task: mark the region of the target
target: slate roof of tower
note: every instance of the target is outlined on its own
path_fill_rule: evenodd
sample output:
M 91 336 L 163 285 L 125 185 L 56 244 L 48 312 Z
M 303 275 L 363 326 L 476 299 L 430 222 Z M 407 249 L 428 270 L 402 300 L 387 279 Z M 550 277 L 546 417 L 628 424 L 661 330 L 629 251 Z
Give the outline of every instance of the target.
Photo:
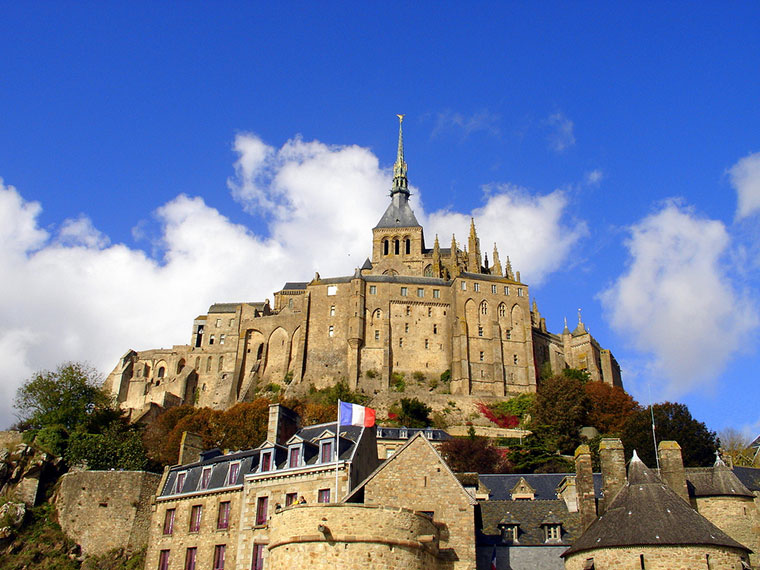
M 715 496 L 742 496 L 754 498 L 754 495 L 741 481 L 722 461 L 718 460 L 714 467 L 704 468 L 690 468 L 686 470 L 687 484 L 690 496 L 698 497 Z
M 283 291 L 288 290 L 304 290 L 307 288 L 308 282 L 286 282 L 282 289 Z
M 392 200 L 385 212 L 376 226 L 376 228 L 388 228 L 419 227 L 419 224 L 406 198 L 396 195 Z
M 602 548 L 651 545 L 710 545 L 736 548 L 745 551 L 750 550 L 737 542 L 696 512 L 692 507 L 662 482 L 660 478 L 635 456 L 629 464 L 628 480 L 602 516 L 596 519 L 583 534 L 562 556 L 567 556 L 574 553 Z
M 733 472 L 746 488 L 752 491 L 760 491 L 760 468 L 745 467 L 733 466 Z

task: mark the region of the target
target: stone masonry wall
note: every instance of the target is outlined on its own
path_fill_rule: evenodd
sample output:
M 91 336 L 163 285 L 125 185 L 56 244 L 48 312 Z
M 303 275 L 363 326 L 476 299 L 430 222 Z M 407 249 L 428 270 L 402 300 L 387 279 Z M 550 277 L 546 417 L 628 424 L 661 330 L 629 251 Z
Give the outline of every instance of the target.
M 370 570 L 434 570 L 448 567 L 436 558 L 439 530 L 428 517 L 403 509 L 392 509 L 359 505 L 321 505 L 317 506 L 296 506 L 285 509 L 272 517 L 267 569 L 308 568 L 312 570 L 352 570 L 359 568 Z
M 123 548 L 131 551 L 139 549 L 146 545 L 151 514 L 150 501 L 158 486 L 160 475 L 146 472 L 112 471 L 84 471 L 68 473 L 61 478 L 59 491 L 56 496 L 56 504 L 60 524 L 64 532 L 81 546 L 83 553 L 90 555 L 101 554 L 115 548 Z
M 760 514 L 752 498 L 736 497 L 705 497 L 696 499 L 697 511 L 735 540 L 754 551 L 750 556 L 753 566 L 760 564 Z
M 691 547 L 655 546 L 647 546 L 628 548 L 617 548 L 601 549 L 576 553 L 568 557 L 565 562 L 565 570 L 582 570 L 587 559 L 593 558 L 595 570 L 640 570 L 644 568 L 648 570 L 704 570 L 708 568 L 712 570 L 741 570 L 741 551 L 725 547 L 707 546 L 700 546 Z M 644 559 L 644 565 L 642 566 L 640 557 L 643 553 Z

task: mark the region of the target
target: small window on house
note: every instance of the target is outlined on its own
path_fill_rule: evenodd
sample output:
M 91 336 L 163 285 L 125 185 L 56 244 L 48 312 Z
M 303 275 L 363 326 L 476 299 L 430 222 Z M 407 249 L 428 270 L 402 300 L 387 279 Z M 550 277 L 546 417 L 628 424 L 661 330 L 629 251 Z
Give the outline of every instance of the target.
M 440 290 L 438 289 L 433 289 L 433 298 L 440 298 Z
M 492 294 L 497 294 L 497 286 L 492 284 L 491 289 Z
M 170 550 L 161 550 L 159 556 L 158 570 L 168 570 L 169 566 L 169 560 Z
M 226 545 L 215 545 L 214 555 L 213 570 L 224 570 L 225 564 L 225 557 Z
M 191 511 L 190 521 L 189 528 L 189 532 L 199 532 L 201 523 L 202 515 L 202 505 L 193 505 Z
M 484 360 L 484 351 L 480 351 L 479 354 L 479 361 L 483 362 Z
M 320 448 L 320 463 L 330 463 L 333 459 L 333 442 L 329 440 L 321 442 Z
M 209 336 L 209 345 L 213 345 L 215 342 L 215 334 L 214 336 L 213 334 Z
M 399 437 L 402 439 L 404 439 L 408 438 L 408 430 L 405 428 L 401 428 Z
M 517 291 L 518 296 L 520 297 L 524 296 L 523 288 L 518 288 Z
M 400 291 L 401 296 L 407 296 L 408 294 L 408 288 L 406 287 L 402 287 L 401 286 Z
M 479 292 L 480 290 L 480 284 L 478 283 L 474 283 L 473 285 L 473 289 L 475 292 Z
M 301 447 L 294 447 L 289 450 L 289 467 L 294 468 L 300 466 L 300 455 Z
M 482 326 L 478 326 L 478 336 L 481 337 L 483 336 L 483 328 Z
M 229 529 L 230 501 L 219 502 L 219 507 L 217 523 L 217 529 Z
M 467 285 L 465 281 L 462 281 L 461 284 L 461 289 L 462 291 L 466 291 L 467 289 Z
M 252 565 L 251 570 L 264 570 L 264 562 L 263 558 L 265 545 L 261 544 L 254 544 L 253 550 L 253 554 Z
M 258 497 L 257 501 L 256 514 L 255 525 L 261 525 L 266 524 L 267 520 L 268 512 L 268 497 L 264 496 L 265 497 Z
M 511 329 L 506 329 L 505 334 L 506 341 L 507 340 L 511 340 Z
M 404 330 L 405 333 L 408 333 L 409 331 L 409 323 L 405 323 Z
M 229 327 L 233 327 L 234 325 L 234 318 L 230 318 L 232 319 L 229 319 Z
M 369 288 L 369 293 L 373 295 L 377 294 L 377 288 L 375 285 L 371 285 Z
M 330 310 L 330 316 L 335 316 L 335 305 L 331 305 Z
M 429 349 L 429 339 L 425 339 L 425 349 Z
M 329 488 L 327 489 L 320 489 L 318 492 L 318 503 L 329 503 L 330 501 L 330 490 Z
M 226 336 L 226 334 L 220 334 L 219 344 L 221 345 L 225 344 Z
M 328 330 L 328 336 L 330 337 L 334 337 L 334 327 L 333 325 L 329 325 Z
M 189 547 L 186 551 L 185 563 L 184 570 L 196 570 L 197 551 L 197 547 Z
M 199 483 L 199 490 L 204 490 L 208 488 L 212 471 L 212 467 L 204 467 L 202 471 L 201 477 Z
M 329 296 L 333 296 L 337 295 L 337 289 L 338 289 L 336 285 L 329 285 L 327 288 L 327 295 Z
M 502 526 L 502 541 L 509 543 L 517 543 L 519 534 L 519 525 L 515 524 L 510 524 Z
M 545 525 L 545 535 L 546 541 L 559 541 L 561 536 L 560 525 L 556 525 L 552 524 L 553 525 Z
M 292 298 L 291 297 L 288 301 L 288 308 L 291 309 L 293 308 L 294 304 L 294 302 Z
M 504 295 L 508 296 L 510 292 L 509 286 L 504 286 Z
M 422 288 L 417 288 L 417 297 L 421 297 L 420 298 L 424 297 L 424 289 Z
M 221 318 L 217 318 L 216 321 L 215 325 L 218 329 L 221 325 Z
M 516 366 L 519 362 L 518 355 L 514 355 L 513 360 L 513 361 Z
M 233 485 L 237 483 L 238 478 L 240 470 L 240 461 L 234 462 L 230 464 L 226 485 Z
M 175 484 L 174 493 L 180 493 L 182 492 L 186 476 L 186 472 L 182 472 L 178 473 L 177 478 Z
M 285 506 L 287 507 L 292 505 L 296 503 L 297 499 L 297 493 L 287 493 L 285 496 Z
M 403 347 L 403 337 L 400 337 L 399 340 L 399 347 Z
M 167 509 L 165 513 L 165 517 L 163 529 L 163 535 L 173 535 L 173 530 L 175 518 L 175 514 L 176 510 L 172 508 L 173 509 Z
M 267 472 L 271 470 L 272 462 L 272 451 L 262 453 L 261 460 L 260 472 Z
M 429 307 L 428 308 L 427 314 L 429 318 L 432 317 L 432 309 L 433 308 Z
M 374 332 L 374 336 L 375 340 L 380 340 L 380 332 L 379 330 L 375 330 Z

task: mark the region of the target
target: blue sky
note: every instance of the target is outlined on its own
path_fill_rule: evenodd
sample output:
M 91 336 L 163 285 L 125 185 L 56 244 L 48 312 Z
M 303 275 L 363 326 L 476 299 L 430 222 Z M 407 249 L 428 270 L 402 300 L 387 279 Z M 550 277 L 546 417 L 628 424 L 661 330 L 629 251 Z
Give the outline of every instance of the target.
M 760 270 L 760 10 L 756 3 L 417 3 L 121 3 L 1 3 L 0 8 L 0 286 L 0 359 L 0 425 L 13 421 L 10 404 L 16 386 L 33 371 L 68 359 L 87 360 L 106 373 L 127 348 L 142 349 L 188 342 L 192 320 L 212 302 L 269 298 L 285 281 L 349 273 L 370 253 L 371 228 L 384 211 L 395 152 L 396 113 L 405 113 L 406 156 L 418 214 L 431 244 L 436 231 L 447 245 L 454 230 L 463 241 L 471 214 L 488 249 L 495 240 L 528 282 L 551 331 L 560 332 L 564 317 L 575 323 L 578 307 L 592 333 L 622 364 L 626 386 L 641 402 L 669 398 L 687 403 L 695 416 L 716 430 L 729 427 L 760 433 L 757 378 Z

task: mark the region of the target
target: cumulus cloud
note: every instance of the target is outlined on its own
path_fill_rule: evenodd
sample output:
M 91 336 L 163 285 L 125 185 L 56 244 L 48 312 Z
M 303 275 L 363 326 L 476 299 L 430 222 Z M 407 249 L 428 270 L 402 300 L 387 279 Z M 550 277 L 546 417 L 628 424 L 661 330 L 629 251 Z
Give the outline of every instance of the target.
M 251 134 L 239 134 L 233 143 L 237 158 L 228 186 L 242 208 L 266 222 L 266 230 L 258 234 L 230 220 L 199 197 L 180 195 L 156 209 L 151 219 L 138 222 L 135 235 L 154 236 L 150 254 L 135 246 L 114 242 L 84 214 L 44 229 L 38 224 L 42 205 L 25 200 L 15 188 L 0 183 L 0 273 L 1 317 L 0 351 L 0 428 L 13 422 L 10 404 L 17 386 L 37 369 L 52 368 L 67 360 L 86 360 L 106 374 L 128 348 L 139 350 L 189 342 L 192 319 L 214 302 L 265 300 L 288 280 L 310 280 L 316 270 L 325 276 L 349 274 L 371 254 L 371 230 L 387 206 L 391 174 L 369 150 L 355 146 L 331 146 L 295 138 L 276 149 Z M 526 280 L 534 283 L 558 267 L 585 230 L 583 224 L 563 222 L 567 198 L 561 191 L 537 197 L 509 185 L 490 187 L 485 205 L 473 211 L 485 252 L 493 241 L 499 241 L 503 259 L 509 253 Z M 460 240 L 468 238 L 469 214 L 448 211 L 426 214 L 417 189 L 412 203 L 430 241 L 434 232 L 456 232 Z
M 468 214 L 448 210 L 431 213 L 424 224 L 429 237 L 438 232 L 442 247 L 448 247 L 451 239 L 451 232 L 455 232 L 460 249 L 467 246 L 471 217 L 475 219 L 476 228 L 481 241 L 481 249 L 492 261 L 492 246 L 496 241 L 503 266 L 508 255 L 514 270 L 521 271 L 521 277 L 532 284 L 540 284 L 551 272 L 556 270 L 581 238 L 587 234 L 586 224 L 581 221 L 570 222 L 563 220 L 568 200 L 566 192 L 556 190 L 546 195 L 535 195 L 517 186 L 505 184 L 486 187 L 486 203 Z
M 758 325 L 758 310 L 749 299 L 731 280 L 731 271 L 726 261 L 730 256 L 731 238 L 722 222 L 699 217 L 691 210 L 671 201 L 630 229 L 631 235 L 626 244 L 630 257 L 628 270 L 600 295 L 612 327 L 644 353 L 651 356 L 648 368 L 649 376 L 665 380 L 665 397 L 677 396 L 692 388 L 708 385 L 723 369 L 742 344 L 742 339 Z
M 573 121 L 569 119 L 562 113 L 558 112 L 551 115 L 546 119 L 545 123 L 550 128 L 550 132 L 547 137 L 550 149 L 558 153 L 562 153 L 569 148 L 575 145 L 574 125 Z
M 744 157 L 728 170 L 731 183 L 734 187 L 737 193 L 737 209 L 736 216 L 738 220 L 749 216 L 760 210 L 760 152 Z

